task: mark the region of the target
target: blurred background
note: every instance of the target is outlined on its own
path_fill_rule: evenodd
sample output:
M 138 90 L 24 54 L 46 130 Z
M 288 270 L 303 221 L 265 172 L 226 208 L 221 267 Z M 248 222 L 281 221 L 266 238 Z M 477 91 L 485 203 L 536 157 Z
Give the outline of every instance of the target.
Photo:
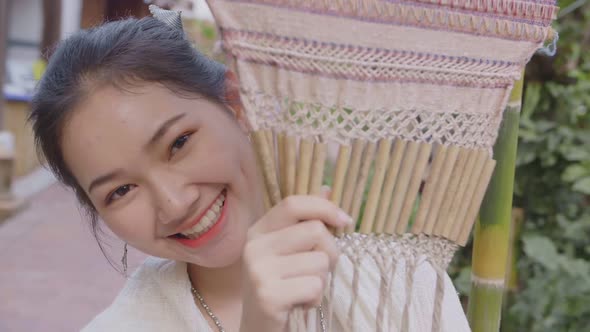
M 149 15 L 148 4 L 182 11 L 185 27 L 190 37 L 201 51 L 224 62 L 217 49 L 217 30 L 204 0 L 151 1 L 131 0 L 0 0 L 0 117 L 0 331 L 77 331 L 111 302 L 126 280 L 111 265 L 119 267 L 124 245 L 106 231 L 100 236 L 106 247 L 106 257 L 100 251 L 71 193 L 59 185 L 38 161 L 30 127 L 26 122 L 32 93 L 56 42 L 81 29 L 124 17 Z M 561 10 L 554 27 L 560 34 L 556 57 L 535 56 L 527 67 L 520 127 L 511 241 L 512 245 L 501 331 L 590 331 L 590 17 L 590 0 L 559 1 Z M 468 300 L 471 272 L 471 246 L 457 254 L 449 271 L 466 304 Z M 130 269 L 142 262 L 143 254 L 131 252 Z

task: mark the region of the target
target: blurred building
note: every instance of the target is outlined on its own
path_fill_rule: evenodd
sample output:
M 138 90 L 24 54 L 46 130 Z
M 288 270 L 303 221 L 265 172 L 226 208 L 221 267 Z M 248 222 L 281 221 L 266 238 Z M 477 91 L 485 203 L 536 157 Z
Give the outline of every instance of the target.
M 9 98 L 17 98 L 31 93 L 34 86 L 34 63 L 42 56 L 50 53 L 50 49 L 58 40 L 66 37 L 82 28 L 87 28 L 108 20 L 114 20 L 130 16 L 141 17 L 149 15 L 148 6 L 151 2 L 165 8 L 171 8 L 182 11 L 184 17 L 212 20 L 211 14 L 204 0 L 157 0 L 153 1 L 139 0 L 60 0 L 55 1 L 47 0 L 8 0 L 8 33 L 6 41 L 6 66 L 7 72 L 4 89 Z

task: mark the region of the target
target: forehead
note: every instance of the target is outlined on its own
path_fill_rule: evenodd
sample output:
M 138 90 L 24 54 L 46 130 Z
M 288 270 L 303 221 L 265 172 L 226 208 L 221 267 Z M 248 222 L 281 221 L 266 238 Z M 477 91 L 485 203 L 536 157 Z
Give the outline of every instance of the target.
M 87 129 L 99 131 L 122 126 L 132 130 L 134 122 L 146 125 L 145 129 L 150 129 L 149 126 L 156 126 L 158 120 L 172 116 L 176 113 L 191 107 L 193 100 L 181 98 L 162 86 L 155 84 L 147 84 L 124 90 L 108 85 L 91 92 L 73 111 L 71 117 L 66 125 L 65 132 L 82 127 Z

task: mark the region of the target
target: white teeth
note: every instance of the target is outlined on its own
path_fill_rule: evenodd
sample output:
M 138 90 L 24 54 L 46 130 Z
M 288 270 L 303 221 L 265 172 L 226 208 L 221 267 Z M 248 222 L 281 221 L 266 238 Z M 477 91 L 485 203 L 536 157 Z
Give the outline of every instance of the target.
M 202 217 L 200 222 L 196 225 L 205 225 L 209 223 L 212 219 L 209 214 L 208 212 L 207 214 Z M 213 216 L 214 218 L 214 215 Z
M 190 229 L 189 229 L 180 233 L 186 235 L 190 235 L 197 236 L 204 232 L 208 230 L 216 223 L 219 218 L 221 207 L 225 200 L 225 195 L 221 195 L 212 205 L 211 207 L 205 214 L 197 224 Z

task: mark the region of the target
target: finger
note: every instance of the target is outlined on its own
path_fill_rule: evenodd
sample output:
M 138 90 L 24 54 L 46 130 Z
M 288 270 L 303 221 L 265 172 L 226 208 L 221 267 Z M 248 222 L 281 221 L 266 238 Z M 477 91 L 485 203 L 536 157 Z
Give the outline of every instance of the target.
M 324 251 L 311 251 L 290 255 L 277 257 L 276 270 L 279 274 L 280 278 L 285 279 L 302 276 L 311 275 L 315 275 L 324 278 L 329 273 L 330 267 L 330 258 Z
M 303 309 L 306 310 L 308 310 L 319 307 L 322 303 L 323 296 L 320 296 L 311 302 L 309 302 L 303 305 Z
M 302 276 L 283 280 L 274 284 L 271 291 L 276 294 L 280 294 L 281 302 L 279 305 L 281 310 L 288 310 L 296 306 L 313 306 L 321 302 L 324 290 L 324 283 L 320 277 L 316 276 Z
M 333 235 L 329 232 L 324 223 L 316 220 L 311 221 L 306 221 L 278 231 L 271 233 L 260 239 L 260 244 L 261 248 L 266 248 L 273 251 L 276 255 L 288 255 L 308 251 L 321 251 L 327 254 L 330 260 L 330 267 L 334 266 L 340 253 Z
M 272 209 L 257 223 L 251 228 L 251 232 L 258 234 L 262 234 L 272 232 L 295 224 L 301 221 L 308 220 L 319 220 L 333 227 L 343 227 L 352 224 L 352 218 L 333 203 L 323 198 L 317 196 L 303 195 L 297 196 L 290 196 L 284 199 Z
M 324 198 L 325 199 L 329 199 L 332 191 L 330 186 L 324 185 L 320 187 L 320 197 Z

